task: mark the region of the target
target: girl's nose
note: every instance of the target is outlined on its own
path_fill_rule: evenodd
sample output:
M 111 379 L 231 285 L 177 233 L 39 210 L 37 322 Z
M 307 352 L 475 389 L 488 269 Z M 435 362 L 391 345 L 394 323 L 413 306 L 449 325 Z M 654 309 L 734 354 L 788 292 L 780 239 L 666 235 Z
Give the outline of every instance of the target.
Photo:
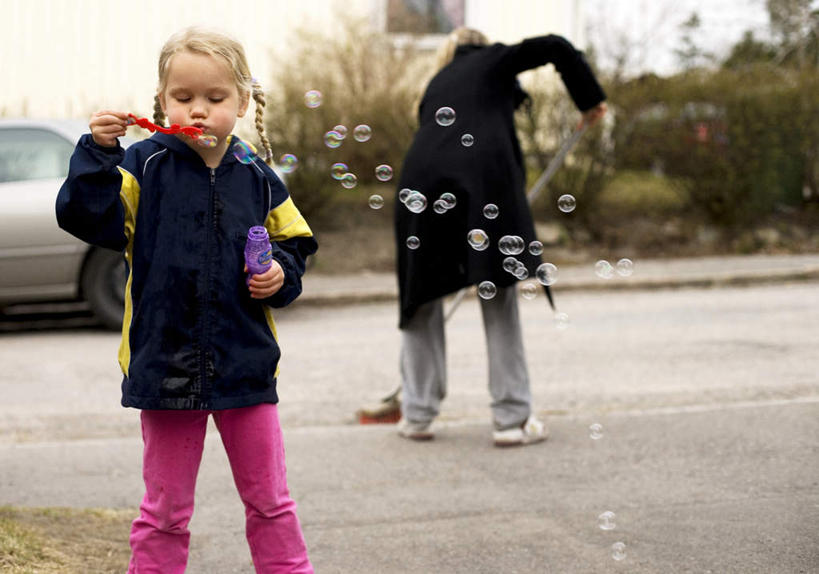
M 193 117 L 205 117 L 207 113 L 207 107 L 201 102 L 195 102 L 192 106 L 189 114 Z

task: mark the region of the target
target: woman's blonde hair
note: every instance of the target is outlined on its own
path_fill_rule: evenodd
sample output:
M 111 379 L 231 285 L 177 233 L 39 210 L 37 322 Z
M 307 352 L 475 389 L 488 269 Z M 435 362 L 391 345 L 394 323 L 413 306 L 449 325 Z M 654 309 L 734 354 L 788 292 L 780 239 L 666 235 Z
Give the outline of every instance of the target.
M 239 42 L 221 32 L 195 27 L 184 29 L 170 37 L 161 50 L 158 65 L 158 85 L 154 103 L 154 122 L 163 126 L 166 118 L 160 103 L 159 94 L 165 90 L 171 58 L 174 54 L 183 51 L 222 57 L 228 64 L 233 73 L 237 88 L 241 99 L 245 100 L 252 97 L 256 103 L 255 126 L 265 151 L 264 158 L 269 165 L 272 161 L 272 149 L 264 128 L 263 117 L 265 102 L 264 93 L 258 81 L 251 76 L 243 47 Z
M 462 45 L 488 45 L 490 40 L 480 31 L 472 28 L 460 27 L 451 32 L 443 43 L 439 48 L 436 56 L 437 70 L 441 69 L 451 62 L 458 47 Z

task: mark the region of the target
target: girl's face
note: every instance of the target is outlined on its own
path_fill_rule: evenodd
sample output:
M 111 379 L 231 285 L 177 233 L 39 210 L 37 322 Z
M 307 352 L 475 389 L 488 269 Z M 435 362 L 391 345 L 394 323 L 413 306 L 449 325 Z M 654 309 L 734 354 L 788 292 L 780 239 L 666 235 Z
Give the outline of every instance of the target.
M 168 69 L 165 88 L 159 95 L 160 103 L 170 123 L 183 126 L 192 125 L 201 128 L 205 134 L 215 135 L 219 140 L 215 148 L 205 148 L 188 138 L 183 138 L 205 161 L 211 167 L 220 160 L 227 148 L 227 137 L 231 134 L 237 119 L 245 114 L 248 106 L 248 98 L 241 96 L 228 63 L 220 57 L 182 50 L 171 57 Z

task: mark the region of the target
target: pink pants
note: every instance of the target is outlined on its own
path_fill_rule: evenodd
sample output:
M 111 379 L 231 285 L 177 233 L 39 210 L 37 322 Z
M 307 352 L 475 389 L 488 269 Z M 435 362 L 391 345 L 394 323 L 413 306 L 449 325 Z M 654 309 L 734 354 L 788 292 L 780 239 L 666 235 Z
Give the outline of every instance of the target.
M 195 483 L 203 451 L 208 415 L 213 415 L 229 460 L 237 489 L 246 509 L 246 536 L 257 573 L 313 573 L 301 529 L 287 485 L 283 442 L 276 404 L 262 404 L 256 406 L 218 411 L 142 410 L 141 417 L 144 444 L 143 473 L 146 490 L 140 509 L 140 515 L 133 523 L 130 538 L 132 553 L 128 574 L 175 574 L 184 572 L 187 562 L 190 533 L 187 527 L 193 513 Z

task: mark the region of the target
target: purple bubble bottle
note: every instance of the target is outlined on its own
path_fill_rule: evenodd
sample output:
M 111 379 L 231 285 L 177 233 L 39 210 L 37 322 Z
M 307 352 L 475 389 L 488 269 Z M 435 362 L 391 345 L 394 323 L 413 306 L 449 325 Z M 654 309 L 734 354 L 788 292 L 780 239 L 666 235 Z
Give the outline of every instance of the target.
M 249 229 L 246 244 L 244 250 L 245 261 L 248 269 L 248 275 L 246 281 L 248 284 L 252 275 L 261 274 L 268 270 L 272 264 L 272 248 L 266 228 L 262 226 L 254 226 Z

